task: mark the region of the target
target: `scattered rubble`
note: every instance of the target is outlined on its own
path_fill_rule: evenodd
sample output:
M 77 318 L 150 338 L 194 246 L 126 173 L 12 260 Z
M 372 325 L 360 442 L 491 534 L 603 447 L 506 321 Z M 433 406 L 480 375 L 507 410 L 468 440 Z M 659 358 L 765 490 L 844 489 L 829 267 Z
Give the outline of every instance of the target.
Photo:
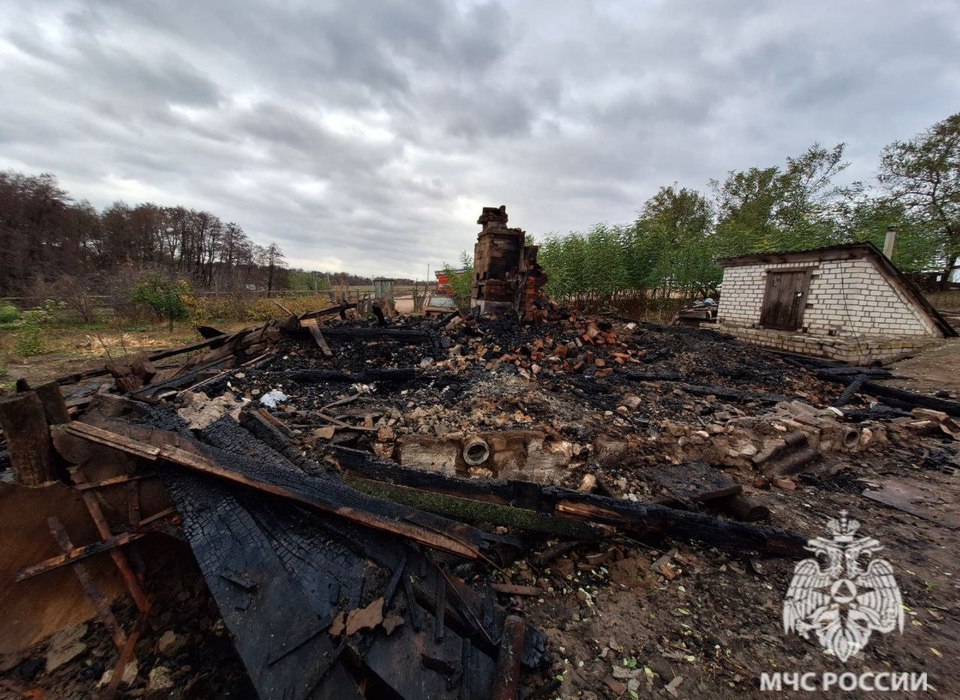
M 875 371 L 818 364 L 744 345 L 712 331 L 577 314 L 538 298 L 535 324 L 511 314 L 396 320 L 385 326 L 346 318 L 349 308 L 335 307 L 227 335 L 211 330 L 203 342 L 82 373 L 0 400 L 0 418 L 16 484 L 2 494 L 7 504 L 28 497 L 21 492 L 67 493 L 74 504 L 28 528 L 29 512 L 6 513 L 29 538 L 3 593 L 29 597 L 32 581 L 80 582 L 91 602 L 87 616 L 50 638 L 40 655 L 45 671 L 60 679 L 92 648 L 98 652 L 95 676 L 74 672 L 71 683 L 157 698 L 179 687 L 211 689 L 187 660 L 218 638 L 237 655 L 220 661 L 231 684 L 243 671 L 260 697 L 515 697 L 529 695 L 626 697 L 662 691 L 673 698 L 749 687 L 759 672 L 746 637 L 716 621 L 745 597 L 778 585 L 818 522 L 805 505 L 822 494 L 891 494 L 891 482 L 859 483 L 851 467 L 903 456 L 942 480 L 956 461 L 957 400 L 890 390 Z M 169 542 L 204 578 L 181 599 L 147 555 Z M 36 639 L 24 636 L 6 688 L 43 684 L 26 664 Z M 770 646 L 779 612 L 758 609 L 741 611 L 750 630 Z M 930 521 L 952 505 L 932 500 L 895 507 Z M 97 582 L 106 568 L 119 584 L 122 614 Z M 202 610 L 213 598 L 219 612 L 172 620 L 178 606 Z M 189 353 L 182 364 L 163 363 Z

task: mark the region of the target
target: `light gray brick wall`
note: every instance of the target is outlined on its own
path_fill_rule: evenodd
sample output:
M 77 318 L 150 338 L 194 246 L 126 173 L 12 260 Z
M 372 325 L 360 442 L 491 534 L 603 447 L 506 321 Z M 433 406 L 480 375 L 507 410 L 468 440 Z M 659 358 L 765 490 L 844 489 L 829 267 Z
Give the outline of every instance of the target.
M 938 329 L 901 292 L 889 283 L 869 259 L 800 264 L 794 263 L 748 265 L 725 268 L 718 315 L 721 322 L 747 326 L 759 323 L 768 270 L 811 268 L 811 282 L 802 324 L 812 334 L 826 334 L 832 331 L 841 336 L 866 335 L 939 335 Z

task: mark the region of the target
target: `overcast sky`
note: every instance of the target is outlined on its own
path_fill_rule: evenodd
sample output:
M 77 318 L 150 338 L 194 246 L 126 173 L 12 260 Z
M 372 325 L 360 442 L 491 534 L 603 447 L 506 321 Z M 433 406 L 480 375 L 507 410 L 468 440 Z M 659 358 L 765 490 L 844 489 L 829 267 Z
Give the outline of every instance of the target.
M 473 248 L 481 206 L 506 204 L 511 223 L 535 235 L 585 229 L 599 221 L 628 222 L 660 185 L 673 183 L 705 190 L 730 169 L 774 165 L 814 143 L 847 142 L 852 177 L 872 179 L 882 145 L 913 134 L 960 109 L 960 6 L 955 0 L 863 1 L 709 1 L 617 2 L 400 0 L 396 2 L 100 0 L 96 2 L 0 0 L 0 168 L 55 173 L 69 192 L 101 208 L 116 200 L 191 205 L 238 223 L 258 242 L 278 241 L 293 266 L 414 277 Z

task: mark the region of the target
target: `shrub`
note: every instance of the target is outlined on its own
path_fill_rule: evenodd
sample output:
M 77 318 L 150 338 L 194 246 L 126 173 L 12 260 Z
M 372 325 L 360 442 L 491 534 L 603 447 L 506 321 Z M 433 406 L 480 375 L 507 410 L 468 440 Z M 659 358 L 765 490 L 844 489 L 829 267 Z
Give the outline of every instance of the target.
M 260 297 L 239 293 L 218 296 L 196 295 L 191 294 L 183 297 L 191 322 L 199 324 L 213 324 L 232 321 L 247 322 L 262 322 L 285 315 L 272 298 Z M 276 299 L 293 313 L 299 314 L 324 308 L 330 304 L 328 295 L 282 297 Z
M 161 319 L 167 321 L 172 332 L 174 321 L 188 318 L 188 309 L 185 299 L 192 291 L 189 284 L 182 280 L 175 280 L 158 275 L 149 275 L 139 282 L 133 289 L 131 295 L 131 301 L 135 306 L 146 307 L 153 311 Z
M 0 303 L 0 324 L 5 323 L 11 323 L 20 319 L 20 313 L 16 306 L 4 303 Z
M 38 288 L 39 296 L 50 297 L 58 302 L 58 320 L 68 323 L 75 323 L 78 319 L 86 324 L 97 322 L 97 305 L 98 301 L 95 294 L 101 287 L 102 283 L 95 274 L 82 277 L 77 277 L 69 275 L 63 275 L 53 283 Z
M 22 321 L 15 335 L 15 347 L 18 354 L 22 357 L 30 357 L 44 353 L 47 349 L 46 336 L 42 323 L 46 315 L 42 309 L 24 312 Z
M 450 292 L 455 299 L 458 307 L 462 312 L 469 309 L 472 293 L 473 259 L 465 250 L 460 257 L 460 269 L 455 271 L 451 265 L 444 263 L 444 271 L 449 281 L 448 285 Z

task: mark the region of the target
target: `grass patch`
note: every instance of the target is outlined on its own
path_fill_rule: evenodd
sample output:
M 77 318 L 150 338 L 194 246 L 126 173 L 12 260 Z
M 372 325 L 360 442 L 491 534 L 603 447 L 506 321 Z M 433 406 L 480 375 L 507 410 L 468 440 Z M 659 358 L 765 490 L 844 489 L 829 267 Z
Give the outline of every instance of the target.
M 20 312 L 15 306 L 8 304 L 0 303 L 0 324 L 10 324 L 19 320 L 20 316 Z

